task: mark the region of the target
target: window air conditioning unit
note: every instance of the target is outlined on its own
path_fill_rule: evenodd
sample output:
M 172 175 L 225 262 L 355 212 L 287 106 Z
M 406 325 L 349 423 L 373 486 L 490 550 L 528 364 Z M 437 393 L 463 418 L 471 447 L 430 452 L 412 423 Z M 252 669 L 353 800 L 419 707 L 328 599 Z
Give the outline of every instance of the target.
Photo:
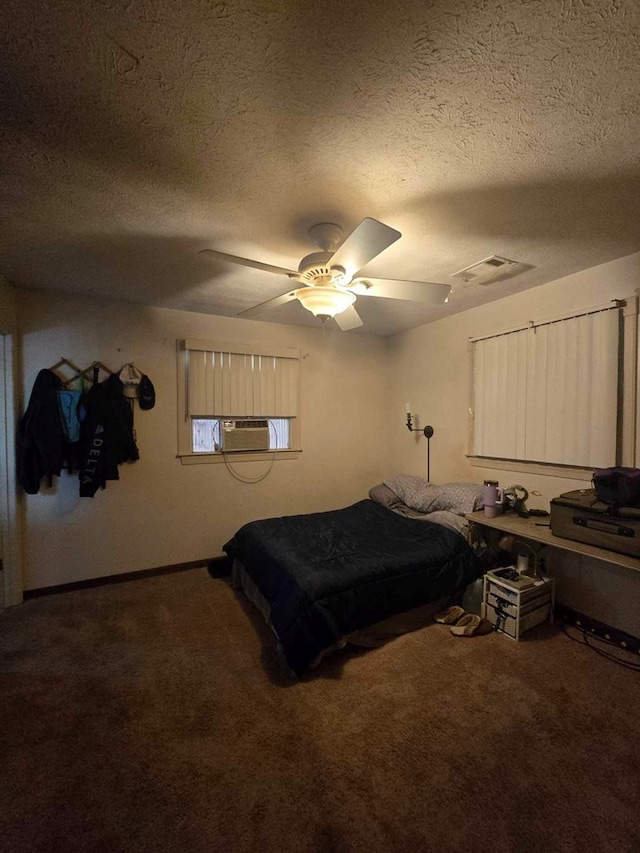
M 223 431 L 223 451 L 257 451 L 269 449 L 269 426 L 267 419 L 245 419 L 243 420 L 226 420 L 222 421 Z

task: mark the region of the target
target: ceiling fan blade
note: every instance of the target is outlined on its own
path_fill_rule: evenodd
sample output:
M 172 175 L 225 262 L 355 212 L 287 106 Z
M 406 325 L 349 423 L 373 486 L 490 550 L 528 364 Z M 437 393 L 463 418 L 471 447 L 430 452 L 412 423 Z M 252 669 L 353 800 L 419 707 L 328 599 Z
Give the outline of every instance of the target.
M 241 312 L 235 316 L 248 318 L 265 313 L 279 306 L 287 303 L 295 299 L 295 291 L 289 291 L 281 295 L 273 298 Z
M 344 241 L 331 258 L 330 265 L 345 268 L 348 281 L 371 260 L 391 245 L 402 236 L 400 232 L 372 218 L 365 218 Z
M 346 331 L 362 326 L 363 322 L 353 305 L 351 305 L 344 311 L 334 316 L 334 319 L 341 330 Z
M 398 280 L 382 279 L 364 277 L 353 280 L 350 286 L 358 295 L 410 301 L 428 305 L 440 305 L 446 301 L 452 289 L 449 285 L 436 283 Z M 362 283 L 367 288 L 363 290 L 353 286 Z
M 233 255 L 210 249 L 203 249 L 198 254 L 211 254 L 217 259 L 269 272 L 291 276 L 297 275 L 296 272 L 288 269 Z

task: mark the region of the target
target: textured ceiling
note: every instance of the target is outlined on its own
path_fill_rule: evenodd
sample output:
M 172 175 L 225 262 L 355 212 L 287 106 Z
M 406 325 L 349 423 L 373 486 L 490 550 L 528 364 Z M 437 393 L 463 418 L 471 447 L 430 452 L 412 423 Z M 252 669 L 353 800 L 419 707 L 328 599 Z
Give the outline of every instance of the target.
M 232 0 L 156 0 L 5 0 L 1 8 L 1 75 L 0 272 L 16 285 L 93 294 L 143 303 L 232 316 L 289 288 L 286 278 L 211 260 L 197 251 L 208 247 L 291 268 L 313 248 L 306 231 L 318 221 L 336 221 L 348 232 L 366 215 L 400 229 L 404 237 L 366 267 L 370 275 L 451 283 L 450 274 L 493 253 L 523 262 L 524 273 L 484 287 L 457 284 L 448 305 L 434 309 L 391 300 L 358 298 L 367 333 L 388 334 L 640 250 L 640 5 L 636 0 L 392 1 Z M 295 302 L 272 311 L 265 319 L 305 325 L 319 322 Z

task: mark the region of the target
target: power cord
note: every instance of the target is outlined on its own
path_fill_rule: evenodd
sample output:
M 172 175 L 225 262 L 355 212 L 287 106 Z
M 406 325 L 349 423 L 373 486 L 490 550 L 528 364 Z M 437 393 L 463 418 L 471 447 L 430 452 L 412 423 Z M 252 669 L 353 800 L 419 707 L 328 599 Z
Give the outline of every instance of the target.
M 535 576 L 539 576 L 538 566 L 540 559 L 539 552 L 541 549 L 537 550 L 532 547 L 529 543 L 520 539 L 517 539 L 518 547 L 523 546 L 521 547 L 527 548 L 532 555 L 534 560 L 534 564 L 533 569 Z
M 533 556 L 534 560 L 534 565 L 533 569 L 535 577 L 542 581 L 547 589 L 551 597 L 549 601 L 553 601 L 553 591 L 548 579 L 544 576 L 545 560 L 545 556 L 540 552 L 544 550 L 544 545 L 537 550 L 526 542 L 521 540 L 517 540 L 519 544 L 523 546 L 529 550 Z
M 228 458 L 228 455 L 223 449 L 222 454 L 227 469 L 236 480 L 246 484 L 254 484 L 263 480 L 268 476 L 272 469 L 274 464 L 277 452 L 277 448 L 274 448 L 272 453 L 270 465 L 264 473 L 254 478 L 243 475 L 234 469 Z M 274 440 L 274 444 L 277 444 L 277 435 L 274 427 L 270 420 L 267 421 L 271 432 L 273 430 Z
M 223 452 L 223 456 L 226 467 L 234 478 L 239 481 L 248 484 L 258 483 L 267 477 L 272 470 L 276 455 L 276 451 L 274 450 L 269 467 L 266 472 L 261 475 L 254 478 L 250 478 L 243 475 L 236 471 L 227 457 L 227 453 Z
M 622 658 L 592 644 L 592 640 L 596 640 L 606 646 L 610 646 L 618 650 L 621 650 L 616 644 L 601 637 L 589 635 L 586 629 L 577 627 L 563 620 L 562 627 L 563 633 L 571 640 L 587 647 L 591 649 L 604 658 L 633 671 L 640 672 L 640 663 L 627 661 Z M 569 634 L 569 629 L 573 629 L 582 635 L 582 639 Z
M 509 614 L 507 613 L 505 608 L 509 603 L 508 601 L 498 596 L 495 596 L 496 603 L 495 608 L 496 621 L 494 625 L 494 632 L 501 630 L 505 631 L 504 624 Z
M 542 580 L 549 593 L 550 597 L 550 602 L 553 603 L 554 596 L 553 595 L 553 589 L 547 578 L 544 573 L 545 565 L 545 559 L 542 554 L 538 559 L 535 566 L 536 576 L 541 580 Z

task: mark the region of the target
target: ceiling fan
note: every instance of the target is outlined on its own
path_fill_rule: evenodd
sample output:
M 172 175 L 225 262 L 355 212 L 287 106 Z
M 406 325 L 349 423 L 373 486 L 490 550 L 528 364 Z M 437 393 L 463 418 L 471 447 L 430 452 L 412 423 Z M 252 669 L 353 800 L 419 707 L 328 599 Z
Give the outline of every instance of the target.
M 255 316 L 296 299 L 309 311 L 323 320 L 334 318 L 340 329 L 346 331 L 364 325 L 354 306 L 357 296 L 378 297 L 416 302 L 429 305 L 437 305 L 446 302 L 451 289 L 447 284 L 373 278 L 361 274 L 362 268 L 402 236 L 400 232 L 372 218 L 364 218 L 344 240 L 341 227 L 332 223 L 319 223 L 309 228 L 309 235 L 321 251 L 309 254 L 302 259 L 296 271 L 209 249 L 200 251 L 222 260 L 285 276 L 302 286 L 284 293 L 242 312 L 238 316 L 248 317 Z

